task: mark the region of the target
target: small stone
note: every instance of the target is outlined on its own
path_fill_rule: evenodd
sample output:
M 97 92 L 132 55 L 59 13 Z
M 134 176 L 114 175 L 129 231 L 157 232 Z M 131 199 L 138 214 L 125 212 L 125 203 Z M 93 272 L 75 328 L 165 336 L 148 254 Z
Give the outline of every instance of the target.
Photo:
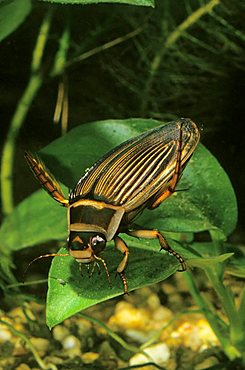
M 105 340 L 101 344 L 98 351 L 100 356 L 99 363 L 100 361 L 101 368 L 110 369 L 118 369 L 119 361 L 118 356 L 115 351 L 112 347 L 109 342 Z
M 59 365 L 63 364 L 64 360 L 64 359 L 59 357 L 50 355 L 51 356 L 46 356 L 45 358 L 45 362 L 50 364 Z M 32 370 L 34 370 L 33 368 Z
M 129 360 L 129 365 L 133 367 L 133 366 L 142 365 L 151 361 L 144 355 L 140 353 L 135 355 Z M 145 365 L 147 366 L 141 366 L 140 369 L 143 370 L 155 370 L 155 367 L 150 365 Z
M 93 337 L 94 339 L 94 332 L 95 330 L 91 322 L 81 317 L 78 317 L 76 323 L 77 328 L 78 326 L 78 336 L 83 340 L 81 340 L 86 346 L 86 344 L 88 340 L 90 341 Z M 101 333 L 103 334 L 101 335 L 105 335 L 106 332 L 105 329 L 99 328 L 101 327 L 96 327 L 96 332 Z
M 163 306 L 161 306 L 157 308 L 153 313 L 152 319 L 155 321 L 160 322 L 162 327 L 164 322 L 168 322 L 173 316 L 173 315 L 172 311 L 167 308 Z
M 170 295 L 176 292 L 176 288 L 171 284 L 164 282 L 161 286 L 162 291 L 163 291 L 165 294 Z
M 91 330 L 92 327 L 92 323 L 86 319 L 85 319 L 82 317 L 78 317 L 76 321 L 76 325 L 78 326 L 79 330 L 81 333 L 86 332 L 90 330 Z
M 178 326 L 176 330 L 172 331 L 170 338 L 174 339 L 178 345 L 182 345 L 194 351 L 198 351 L 200 352 L 211 346 L 218 345 L 218 341 L 214 333 L 206 320 L 198 315 L 191 315 L 187 320 L 183 322 Z
M 202 370 L 209 369 L 218 365 L 219 361 L 216 357 L 212 356 L 208 358 L 207 358 L 202 362 L 197 365 L 196 365 L 194 369 L 197 370 Z
M 148 309 L 152 311 L 156 310 L 160 305 L 160 301 L 159 297 L 155 294 L 150 294 L 150 295 L 147 299 L 147 301 Z
M 54 339 L 60 342 L 62 342 L 70 333 L 68 329 L 62 325 L 58 325 L 56 326 L 55 326 L 52 332 Z
M 45 338 L 31 337 L 30 340 L 33 345 L 36 349 L 41 357 L 45 355 L 50 348 L 50 342 L 46 339 Z
M 77 338 L 73 335 L 68 335 L 64 340 L 62 344 L 64 349 L 69 357 L 72 358 L 81 355 L 81 344 L 78 338 Z
M 143 344 L 148 340 L 149 340 L 151 335 L 149 333 L 142 331 L 134 329 L 129 329 L 125 331 L 125 332 L 128 338 L 132 339 L 135 342 L 139 342 L 137 343 Z
M 17 308 L 13 308 L 9 313 L 9 315 L 12 319 L 13 318 L 15 323 L 26 323 L 27 320 L 23 310 L 21 307 L 15 307 Z
M 99 353 L 93 352 L 87 352 L 83 354 L 82 353 L 81 358 L 85 364 L 91 364 L 96 361 L 99 357 Z
M 12 337 L 12 334 L 10 330 L 4 325 L 0 324 L 0 343 L 3 343 L 7 341 L 10 341 Z
M 26 364 L 23 363 L 19 365 L 16 369 L 17 370 L 31 370 L 31 368 Z
M 8 368 L 13 368 L 14 362 L 15 362 L 15 358 L 13 356 L 9 356 L 9 357 L 1 359 L 0 360 L 0 367 L 4 370 L 6 370 Z
M 12 355 L 17 357 L 22 356 L 28 353 L 29 351 L 25 346 L 22 340 L 20 339 L 22 338 L 17 338 L 17 340 L 16 340 L 12 354 Z
M 149 358 L 155 363 L 160 366 L 164 365 L 165 362 L 169 360 L 170 356 L 170 351 L 168 347 L 165 343 L 159 343 L 148 347 L 144 349 L 144 351 L 149 357 L 146 356 L 142 353 L 134 355 L 130 360 L 129 362 L 131 366 L 139 364 L 143 364 L 149 362 Z
M 170 351 L 168 346 L 164 343 L 160 343 L 156 344 L 144 349 L 145 352 L 151 357 L 154 362 L 160 365 L 167 361 L 170 357 Z
M 119 327 L 123 329 L 133 329 L 144 330 L 148 323 L 150 318 L 150 313 L 145 310 L 146 309 L 138 308 L 134 307 L 132 304 L 122 301 L 116 305 L 115 313 L 109 320 L 109 325 L 113 325 L 117 327 Z

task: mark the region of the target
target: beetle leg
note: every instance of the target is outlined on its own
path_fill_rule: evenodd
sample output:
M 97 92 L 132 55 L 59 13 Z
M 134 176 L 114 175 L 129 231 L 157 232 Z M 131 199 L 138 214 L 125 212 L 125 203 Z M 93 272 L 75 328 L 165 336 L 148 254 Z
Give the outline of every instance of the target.
M 182 256 L 171 248 L 162 234 L 157 230 L 135 230 L 131 231 L 127 231 L 127 234 L 133 236 L 133 237 L 151 239 L 158 239 L 161 247 L 161 251 L 163 249 L 167 251 L 170 254 L 177 258 L 180 263 L 182 267 L 182 270 L 177 270 L 180 271 L 185 271 L 186 269 L 186 265 L 184 260 Z
M 82 273 L 83 268 L 83 264 L 81 263 L 79 263 L 79 268 L 80 276 L 83 277 L 83 271 Z
M 125 275 L 124 274 L 128 261 L 129 255 L 129 251 L 126 244 L 119 236 L 115 236 L 114 239 L 115 245 L 120 252 L 124 254 L 124 256 L 117 268 L 117 272 L 120 276 L 123 283 L 124 289 L 124 293 L 127 294 L 128 294 L 128 287 Z
M 180 127 L 180 133 L 177 150 L 176 164 L 172 178 L 170 183 L 168 187 L 163 193 L 159 195 L 154 199 L 152 204 L 149 207 L 149 209 L 153 209 L 157 207 L 166 199 L 171 195 L 174 193 L 177 184 L 180 178 L 181 174 L 181 162 L 182 142 L 182 124 Z
M 64 206 L 67 207 L 69 206 L 69 202 L 65 197 L 58 183 L 45 166 L 39 159 L 34 157 L 31 153 L 26 152 L 25 155 L 26 160 L 28 164 L 35 176 L 42 186 L 48 193 L 51 197 Z

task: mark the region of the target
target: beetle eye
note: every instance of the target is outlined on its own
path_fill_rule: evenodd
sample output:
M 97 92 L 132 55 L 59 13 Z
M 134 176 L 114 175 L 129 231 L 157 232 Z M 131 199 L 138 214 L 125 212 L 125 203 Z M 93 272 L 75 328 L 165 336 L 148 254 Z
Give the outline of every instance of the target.
M 94 252 L 98 253 L 104 249 L 106 244 L 106 241 L 104 237 L 100 235 L 95 235 L 97 236 L 92 237 L 91 244 L 92 248 L 94 251 Z

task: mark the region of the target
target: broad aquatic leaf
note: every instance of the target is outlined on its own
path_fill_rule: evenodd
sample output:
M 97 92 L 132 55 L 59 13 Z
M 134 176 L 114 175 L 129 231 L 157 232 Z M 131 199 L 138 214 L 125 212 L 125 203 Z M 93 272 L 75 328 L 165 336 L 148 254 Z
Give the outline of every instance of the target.
M 65 240 L 67 235 L 66 210 L 57 203 L 52 200 L 43 190 L 39 190 L 27 198 L 17 206 L 13 213 L 6 218 L 0 230 L 0 244 L 2 250 L 8 252 L 18 250 L 50 240 Z
M 236 197 L 230 181 L 227 175 L 216 159 L 203 145 L 199 144 L 187 166 L 179 183 L 176 192 L 164 202 L 154 212 L 146 210 L 137 222 L 142 225 L 155 228 L 159 228 L 164 231 L 181 232 L 192 232 L 211 231 L 215 232 L 217 239 L 225 239 L 235 228 L 237 221 L 237 206 Z
M 55 3 L 66 4 L 78 4 L 82 5 L 95 4 L 105 3 L 109 4 L 124 4 L 142 6 L 149 6 L 154 7 L 155 3 L 155 1 L 153 0 L 43 0 L 43 1 Z
M 25 19 L 31 10 L 31 0 L 1 0 L 0 3 L 0 41 L 1 41 L 18 28 L 18 27 Z
M 122 258 L 122 254 L 113 246 L 113 243 L 109 243 L 103 255 L 108 267 L 110 273 L 112 286 L 110 287 L 104 270 L 102 265 L 100 275 L 97 268 L 90 279 L 85 266 L 83 276 L 80 275 L 78 263 L 71 257 L 54 257 L 49 274 L 49 287 L 47 299 L 46 315 L 47 325 L 51 328 L 71 316 L 84 309 L 111 298 L 123 294 L 123 288 L 121 280 L 118 275 L 115 279 L 116 269 Z M 171 256 L 167 253 L 159 251 L 159 245 L 157 241 L 139 240 L 125 236 L 125 240 L 130 250 L 130 258 L 126 273 L 129 290 L 134 290 L 140 287 L 156 283 L 165 279 L 174 273 L 179 267 L 179 263 L 175 257 Z M 64 248 L 59 251 L 61 253 L 68 253 Z M 177 249 L 180 253 L 183 249 Z

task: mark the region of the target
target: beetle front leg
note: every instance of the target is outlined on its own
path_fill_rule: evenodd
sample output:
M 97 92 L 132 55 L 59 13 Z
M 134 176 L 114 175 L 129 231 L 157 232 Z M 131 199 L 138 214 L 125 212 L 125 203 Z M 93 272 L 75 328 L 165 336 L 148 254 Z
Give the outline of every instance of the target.
M 161 251 L 163 249 L 177 258 L 180 263 L 182 267 L 182 270 L 177 270 L 180 271 L 185 271 L 186 269 L 186 264 L 182 256 L 172 249 L 168 244 L 166 240 L 162 234 L 157 230 L 134 230 L 132 231 L 127 231 L 127 234 L 131 236 L 139 238 L 152 239 L 158 239 L 161 247 Z
M 124 256 L 117 268 L 117 272 L 120 276 L 122 280 L 124 288 L 124 294 L 128 294 L 128 287 L 125 275 L 124 274 L 128 261 L 129 255 L 129 251 L 126 244 L 120 237 L 116 236 L 114 238 L 115 245 L 118 250 L 122 253 L 124 254 Z

